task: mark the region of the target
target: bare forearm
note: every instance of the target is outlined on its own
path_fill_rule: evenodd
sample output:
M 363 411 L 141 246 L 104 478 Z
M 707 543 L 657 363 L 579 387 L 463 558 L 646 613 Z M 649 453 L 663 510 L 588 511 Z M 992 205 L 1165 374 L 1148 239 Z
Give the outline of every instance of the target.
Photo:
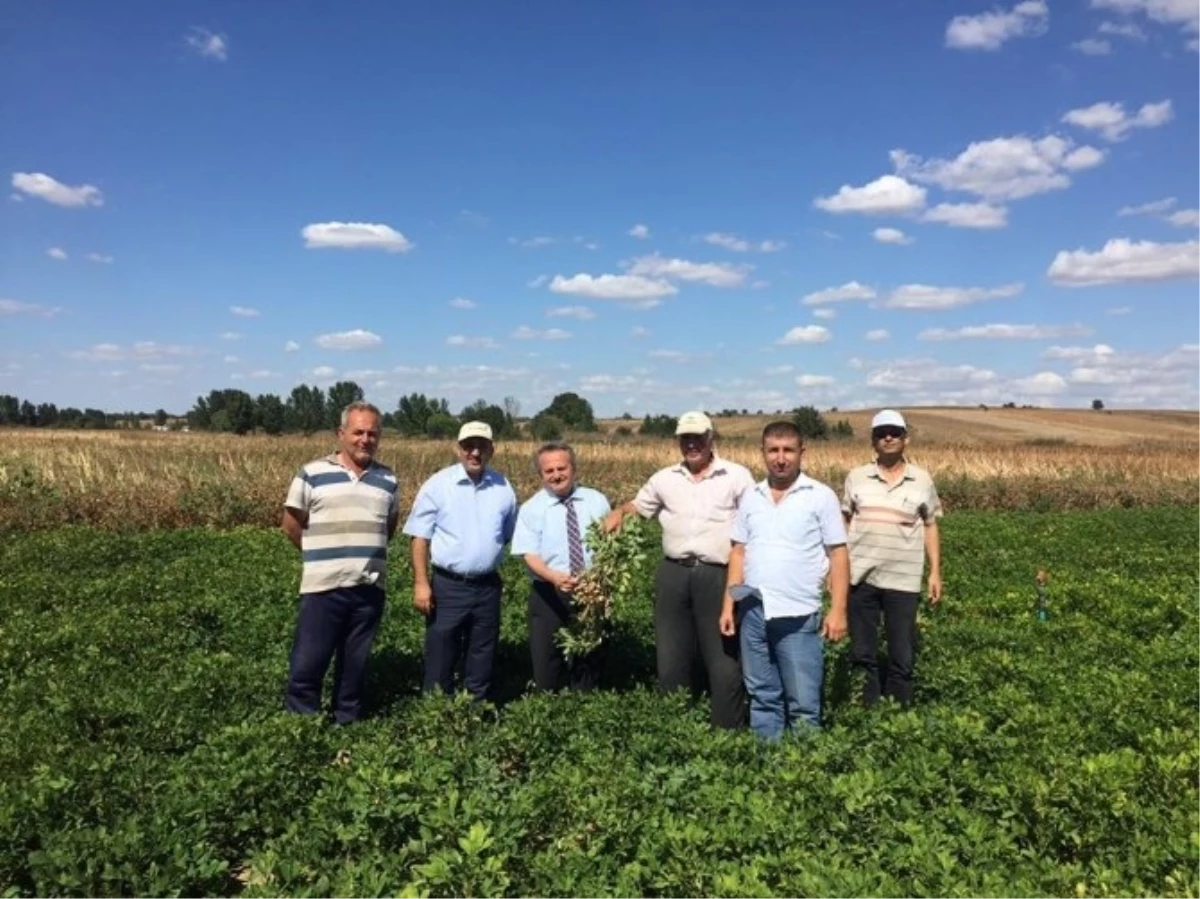
M 528 553 L 523 556 L 527 566 L 534 575 L 544 581 L 552 583 L 556 583 L 562 574 L 551 569 L 541 557 L 534 553 Z
M 831 609 L 845 611 L 847 606 L 850 576 L 849 554 L 846 546 L 838 546 L 829 551 L 830 566 L 829 577 L 829 589 L 831 600 Z
M 938 524 L 926 525 L 924 540 L 925 549 L 929 564 L 929 575 L 940 577 L 940 534 Z
M 429 585 L 429 540 L 425 538 L 413 537 L 411 544 L 411 556 L 415 585 Z

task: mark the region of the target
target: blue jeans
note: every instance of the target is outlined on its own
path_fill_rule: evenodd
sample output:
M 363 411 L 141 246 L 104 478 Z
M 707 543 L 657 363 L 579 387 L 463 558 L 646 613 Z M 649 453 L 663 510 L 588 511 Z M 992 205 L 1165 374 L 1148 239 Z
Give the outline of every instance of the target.
M 747 598 L 738 603 L 739 629 L 744 683 L 749 696 L 751 729 L 761 737 L 771 740 L 779 739 L 787 728 L 816 728 L 820 726 L 820 713 L 824 666 L 821 627 L 822 616 L 819 611 L 806 616 L 765 619 L 761 599 Z

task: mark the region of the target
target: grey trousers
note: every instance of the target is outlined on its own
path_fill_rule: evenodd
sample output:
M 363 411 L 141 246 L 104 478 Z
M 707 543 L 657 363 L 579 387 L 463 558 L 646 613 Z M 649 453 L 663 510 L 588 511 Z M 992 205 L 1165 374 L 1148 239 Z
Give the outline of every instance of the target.
M 654 617 L 659 691 L 666 692 L 684 688 L 699 692 L 695 679 L 696 656 L 703 662 L 711 695 L 711 722 L 714 727 L 734 729 L 746 726 L 747 702 L 739 658 L 738 637 L 726 638 L 719 633 L 719 617 L 725 589 L 726 568 L 701 564 L 690 568 L 665 559 L 658 566 Z

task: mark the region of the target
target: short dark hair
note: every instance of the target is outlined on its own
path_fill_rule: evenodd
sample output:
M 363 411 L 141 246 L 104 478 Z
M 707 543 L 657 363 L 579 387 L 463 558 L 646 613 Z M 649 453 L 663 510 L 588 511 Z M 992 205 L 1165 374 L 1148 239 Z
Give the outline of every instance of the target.
M 794 422 L 783 420 L 770 422 L 763 430 L 761 439 L 764 444 L 768 438 L 783 438 L 792 437 L 796 438 L 799 444 L 803 445 L 803 434 Z

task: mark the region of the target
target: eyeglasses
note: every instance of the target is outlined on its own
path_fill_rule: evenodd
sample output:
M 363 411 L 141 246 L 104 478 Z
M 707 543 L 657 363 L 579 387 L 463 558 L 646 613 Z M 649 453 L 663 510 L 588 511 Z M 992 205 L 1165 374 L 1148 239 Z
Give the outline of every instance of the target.
M 902 439 L 906 436 L 906 431 L 901 428 L 893 426 L 885 426 L 877 428 L 872 431 L 872 436 L 873 440 L 881 440 L 889 438 Z
M 482 438 L 469 438 L 459 443 L 460 448 L 467 453 L 477 452 L 483 454 L 489 448 L 490 442 Z

